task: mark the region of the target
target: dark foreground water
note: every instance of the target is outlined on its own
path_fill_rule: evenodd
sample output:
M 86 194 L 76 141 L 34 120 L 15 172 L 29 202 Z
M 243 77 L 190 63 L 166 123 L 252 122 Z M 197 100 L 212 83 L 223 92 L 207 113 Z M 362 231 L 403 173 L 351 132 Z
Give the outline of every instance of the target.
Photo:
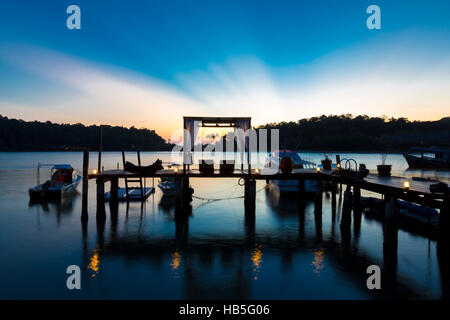
M 81 170 L 82 153 L 0 153 L 0 299 L 94 299 L 98 298 L 143 299 L 227 298 L 246 299 L 347 299 L 414 298 L 441 299 L 449 289 L 445 280 L 450 271 L 440 268 L 436 253 L 436 241 L 400 230 L 398 236 L 397 261 L 383 251 L 383 225 L 362 215 L 361 224 L 353 223 L 350 239 L 341 238 L 340 227 L 341 205 L 338 198 L 336 210 L 332 210 L 330 194 L 324 194 L 322 216 L 314 216 L 314 204 L 308 200 L 304 208 L 299 208 L 296 199 L 281 196 L 262 182 L 258 182 L 255 220 L 245 218 L 243 203 L 243 188 L 233 179 L 190 179 L 196 195 L 205 198 L 228 198 L 227 200 L 209 201 L 194 199 L 190 216 L 184 219 L 176 217 L 174 200 L 162 196 L 159 190 L 144 203 L 119 204 L 118 212 L 106 205 L 106 221 L 96 221 L 95 181 L 90 181 L 89 206 L 89 219 L 86 227 L 81 224 L 81 195 L 76 196 L 61 203 L 30 205 L 27 192 L 28 188 L 36 184 L 36 166 L 38 161 L 44 163 L 69 163 Z M 449 172 L 422 171 L 409 171 L 401 155 L 389 155 L 387 162 L 393 164 L 394 174 L 412 176 L 438 176 L 449 182 Z M 374 263 L 382 268 L 382 290 L 369 291 L 366 286 L 366 268 Z M 82 290 L 68 290 L 66 286 L 66 268 L 70 265 L 79 265 L 82 272 Z M 373 154 L 350 154 L 341 157 L 351 157 L 373 169 L 380 161 L 380 156 Z M 104 168 L 114 168 L 121 159 L 120 153 L 103 153 Z M 170 159 L 169 154 L 144 153 L 142 162 L 147 165 L 157 158 Z M 322 154 L 304 154 L 307 159 L 319 161 Z M 91 164 L 96 164 L 96 154 L 91 154 Z M 153 180 L 147 179 L 147 185 L 151 185 Z

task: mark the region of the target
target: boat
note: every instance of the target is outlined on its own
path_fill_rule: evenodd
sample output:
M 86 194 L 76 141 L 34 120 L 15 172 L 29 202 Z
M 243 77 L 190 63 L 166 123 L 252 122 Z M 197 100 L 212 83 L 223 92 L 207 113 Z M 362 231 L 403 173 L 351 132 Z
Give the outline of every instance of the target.
M 77 186 L 81 181 L 82 177 L 74 170 L 70 164 L 42 164 L 38 163 L 37 173 L 38 179 L 38 183 L 36 186 L 29 189 L 29 195 L 31 200 L 44 199 L 59 199 L 65 196 L 76 193 Z M 39 180 L 40 169 L 43 167 L 48 167 L 51 166 L 51 175 L 49 180 L 41 184 Z
M 118 188 L 117 191 L 117 200 L 120 201 L 142 201 L 148 198 L 155 190 L 155 188 L 151 187 L 141 187 L 143 188 L 137 187 L 138 188 L 133 187 L 129 187 L 128 190 L 128 195 L 127 193 L 127 189 L 125 188 Z M 111 199 L 111 192 L 109 191 L 107 192 L 106 192 L 104 197 L 105 201 L 110 201 Z
M 450 147 L 446 146 L 432 146 L 430 147 L 413 147 L 403 154 L 410 168 L 450 168 Z
M 178 180 L 172 177 L 161 177 L 158 183 L 158 187 L 159 187 L 163 194 L 169 196 L 179 194 L 181 191 L 181 180 L 178 179 Z
M 416 204 L 410 203 L 399 199 L 398 204 L 399 208 L 398 217 L 398 223 L 400 228 L 420 234 L 429 235 L 436 235 L 439 229 L 439 212 L 435 209 Z M 384 200 L 372 197 L 361 197 L 361 203 L 364 213 L 370 217 L 380 221 L 384 221 L 385 209 L 386 204 Z
M 298 168 L 311 169 L 316 168 L 316 164 L 312 162 L 302 159 L 299 154 L 290 150 L 279 150 L 269 154 L 264 165 L 264 169 L 271 168 L 279 168 L 280 161 L 284 157 L 289 157 L 293 160 L 294 164 L 294 169 Z M 268 183 L 273 187 L 279 190 L 279 192 L 298 192 L 298 180 L 268 180 Z M 305 192 L 310 193 L 316 192 L 319 181 L 305 180 Z

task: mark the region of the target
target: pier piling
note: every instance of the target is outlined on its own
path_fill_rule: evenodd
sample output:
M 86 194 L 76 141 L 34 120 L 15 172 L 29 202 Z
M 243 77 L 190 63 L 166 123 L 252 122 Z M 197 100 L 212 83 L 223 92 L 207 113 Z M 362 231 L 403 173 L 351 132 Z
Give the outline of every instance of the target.
M 96 194 L 97 200 L 97 215 L 100 216 L 105 215 L 104 196 L 105 192 L 104 191 L 104 180 L 102 179 L 98 179 L 96 180 L 97 190 Z
M 315 197 L 315 206 L 314 210 L 315 214 L 322 213 L 322 209 L 323 187 L 323 183 L 320 179 L 317 184 L 317 187 Z
M 351 219 L 352 202 L 352 198 L 351 185 L 347 185 L 346 191 L 344 192 L 344 196 L 342 212 L 341 222 L 340 226 L 342 231 L 350 231 L 352 217 Z
M 113 203 L 117 203 L 118 201 L 118 193 L 119 187 L 118 178 L 112 178 L 110 182 L 111 186 L 110 187 L 110 202 Z
M 244 202 L 245 210 L 246 214 L 254 214 L 255 212 L 256 204 L 255 206 L 256 198 L 256 182 L 255 180 L 250 178 L 246 178 L 245 180 L 244 193 Z
M 88 182 L 89 168 L 89 153 L 86 149 L 83 152 L 83 159 L 82 180 L 82 216 L 81 214 L 82 219 L 87 219 L 88 217 L 88 212 L 87 208 L 88 204 L 88 186 L 89 180 Z

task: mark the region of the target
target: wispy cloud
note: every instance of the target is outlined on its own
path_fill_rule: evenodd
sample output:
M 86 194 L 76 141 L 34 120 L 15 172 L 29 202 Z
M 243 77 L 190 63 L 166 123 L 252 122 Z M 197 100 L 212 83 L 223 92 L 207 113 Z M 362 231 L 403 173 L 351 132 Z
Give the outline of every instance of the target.
M 222 63 L 213 63 L 205 70 L 195 70 L 177 75 L 178 87 L 148 76 L 114 66 L 95 63 L 54 51 L 30 46 L 11 46 L 3 50 L 0 59 L 12 66 L 34 75 L 37 81 L 46 79 L 66 88 L 66 94 L 50 92 L 44 101 L 23 103 L 0 97 L 0 107 L 2 111 L 21 118 L 70 122 L 96 123 L 153 128 L 168 139 L 173 130 L 182 127 L 182 115 L 227 116 L 252 116 L 254 125 L 275 121 L 292 120 L 325 114 L 338 114 L 347 113 L 379 116 L 384 115 L 425 120 L 437 119 L 449 115 L 450 97 L 450 43 L 441 39 L 427 40 L 426 35 L 405 34 L 379 38 L 334 52 L 303 65 L 295 65 L 276 68 L 268 65 L 255 56 L 233 57 Z

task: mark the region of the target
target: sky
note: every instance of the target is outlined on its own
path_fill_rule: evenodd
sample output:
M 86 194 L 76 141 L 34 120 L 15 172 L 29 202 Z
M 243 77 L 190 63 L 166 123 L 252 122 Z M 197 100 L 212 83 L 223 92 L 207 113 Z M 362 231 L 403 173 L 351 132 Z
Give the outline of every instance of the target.
M 182 128 L 182 116 L 251 116 L 254 125 L 334 114 L 405 117 L 411 120 L 436 120 L 450 115 L 450 0 L 413 1 L 315 0 L 226 0 L 148 0 L 57 0 L 1 0 L 0 8 L 0 114 L 12 118 L 69 123 L 103 124 L 152 128 L 165 138 L 171 138 L 174 130 Z M 81 8 L 81 30 L 70 30 L 66 27 L 67 7 L 74 4 Z M 381 29 L 368 30 L 366 8 L 374 3 L 381 9 Z

